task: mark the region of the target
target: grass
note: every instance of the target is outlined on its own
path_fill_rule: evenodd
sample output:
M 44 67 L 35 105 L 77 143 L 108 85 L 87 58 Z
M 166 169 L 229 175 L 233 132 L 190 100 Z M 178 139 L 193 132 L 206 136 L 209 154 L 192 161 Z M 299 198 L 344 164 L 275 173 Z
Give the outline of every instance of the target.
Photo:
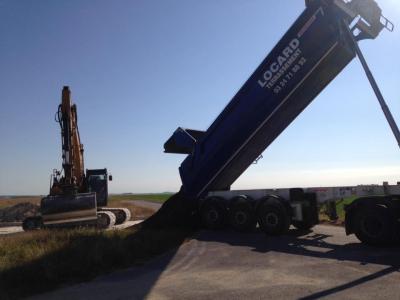
M 110 195 L 109 198 L 110 202 L 116 201 L 119 200 L 119 201 L 124 200 L 142 200 L 160 203 L 163 203 L 174 194 L 172 193 L 153 193 L 155 194 L 150 193 L 148 194 L 124 194 Z
M 345 211 L 344 209 L 345 205 L 348 205 L 352 203 L 355 199 L 360 198 L 356 196 L 352 197 L 351 197 L 340 200 L 336 202 L 336 209 L 338 216 L 340 220 L 344 220 L 345 216 Z
M 123 268 L 142 263 L 149 259 L 181 244 L 191 233 L 191 229 L 176 229 L 172 228 L 155 230 L 149 229 L 131 228 L 126 230 L 116 231 L 100 231 L 92 229 L 60 230 L 46 230 L 12 236 L 0 237 L 0 299 L 14 299 L 54 289 L 62 285 L 75 283 L 89 280 L 99 275 Z
M 179 245 L 193 232 L 190 228 L 183 228 L 144 229 L 139 226 L 119 231 L 100 231 L 93 229 L 55 230 L 45 230 L 0 237 L 0 299 L 13 299 L 51 290 L 61 286 L 90 280 L 99 275 L 145 262 L 151 258 Z M 126 194 L 124 195 L 112 195 L 109 204 L 115 207 L 121 206 L 129 208 L 137 218 L 146 218 L 154 212 L 150 209 L 138 207 L 130 203 L 126 203 L 126 200 L 143 200 L 164 202 L 171 194 Z M 340 221 L 344 219 L 344 205 L 352 202 L 356 197 L 352 197 L 337 202 L 336 206 Z M 26 202 L 27 198 L 23 199 L 2 200 L 14 204 L 21 200 Z M 41 199 L 32 197 L 29 201 L 38 201 Z
M 344 207 L 347 205 L 351 204 L 354 200 L 358 198 L 357 196 L 352 196 L 354 197 L 350 197 L 339 200 L 336 201 L 336 210 L 338 217 L 338 219 L 339 223 L 344 222 L 345 218 L 345 211 Z M 320 210 L 320 220 L 323 221 L 328 221 L 329 219 L 327 215 L 327 209 L 326 205 L 323 205 Z
M 43 230 L 0 237 L 0 299 L 15 299 L 51 290 L 61 286 L 90 280 L 100 275 L 141 263 L 181 244 L 193 231 L 189 228 L 181 228 L 145 229 L 138 226 L 123 230 L 113 231 L 101 231 L 87 228 L 70 230 Z M 110 197 L 109 206 L 114 207 L 125 207 L 130 209 L 134 219 L 145 219 L 154 213 L 153 209 L 141 207 L 125 201 L 138 199 L 159 202 L 163 202 L 172 194 L 146 194 L 144 195 L 114 195 Z M 19 197 L 0 200 L 2 207 L 11 206 L 19 203 L 28 202 L 39 204 L 41 197 Z

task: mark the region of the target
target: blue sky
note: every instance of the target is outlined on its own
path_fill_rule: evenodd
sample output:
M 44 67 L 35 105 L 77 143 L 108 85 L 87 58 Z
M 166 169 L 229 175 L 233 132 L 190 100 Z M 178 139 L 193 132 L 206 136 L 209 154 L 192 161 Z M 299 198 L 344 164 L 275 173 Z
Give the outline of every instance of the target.
M 304 7 L 304 1 L 226 0 L 196 1 L 192 0 L 78 1 L 22 1 L 0 0 L 0 138 L 0 194 L 47 194 L 51 169 L 61 167 L 59 126 L 54 122 L 54 114 L 59 103 L 62 86 L 69 85 L 78 108 L 80 132 L 85 149 L 85 163 L 88 168 L 108 168 L 115 178 L 110 187 L 110 192 L 157 192 L 178 190 L 180 183 L 178 167 L 185 156 L 163 154 L 163 144 L 178 126 L 197 129 L 206 129 L 302 11 Z M 400 152 L 358 61 L 354 60 L 338 77 L 263 154 L 264 158 L 245 173 L 232 188 L 252 188 L 358 184 L 400 180 Z M 393 33 L 383 32 L 376 41 L 365 41 L 360 44 L 396 119 L 400 120 L 399 86 L 400 82 L 400 30 Z M 385 15 L 400 26 L 400 3 L 396 0 L 379 0 Z

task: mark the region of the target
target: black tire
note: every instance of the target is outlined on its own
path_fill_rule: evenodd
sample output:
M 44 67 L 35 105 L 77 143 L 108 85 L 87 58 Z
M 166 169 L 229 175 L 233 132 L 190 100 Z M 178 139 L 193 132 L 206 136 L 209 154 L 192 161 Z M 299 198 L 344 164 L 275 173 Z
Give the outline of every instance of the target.
M 282 235 L 288 232 L 290 225 L 290 217 L 284 205 L 277 199 L 271 199 L 271 198 L 266 201 L 260 205 L 257 212 L 258 218 L 258 222 L 261 229 L 263 231 L 268 235 L 274 235 L 272 236 Z
M 292 221 L 292 225 L 297 229 L 302 230 L 309 230 L 315 226 L 315 224 L 312 224 L 308 222 L 298 221 Z
M 208 229 L 218 229 L 222 228 L 225 224 L 226 214 L 226 209 L 216 200 L 208 200 L 203 206 L 200 211 L 201 222 L 204 227 Z
M 394 243 L 396 227 L 396 220 L 391 214 L 388 208 L 381 206 L 368 206 L 370 207 L 361 208 L 354 216 L 354 232 L 357 238 L 362 242 L 369 245 L 373 245 L 377 246 L 386 245 Z
M 256 226 L 257 221 L 255 215 L 254 210 L 250 202 L 244 198 L 235 201 L 230 208 L 229 213 L 229 220 L 230 224 L 235 230 L 243 232 L 253 230 Z

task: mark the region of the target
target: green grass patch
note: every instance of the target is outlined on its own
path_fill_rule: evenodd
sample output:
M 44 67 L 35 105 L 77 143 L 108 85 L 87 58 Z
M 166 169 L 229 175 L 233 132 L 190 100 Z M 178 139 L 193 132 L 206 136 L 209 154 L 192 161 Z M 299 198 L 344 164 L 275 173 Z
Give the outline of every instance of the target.
M 126 230 L 116 231 L 100 231 L 92 229 L 60 230 L 45 230 L 0 238 L 0 299 L 14 299 L 54 289 L 62 285 L 75 283 L 89 280 L 99 275 L 123 268 L 142 263 L 147 260 L 179 245 L 191 234 L 191 229 L 180 229 L 168 228 L 155 230 L 151 229 L 131 228 Z
M 163 203 L 174 194 L 172 193 L 151 193 L 147 194 L 120 194 L 110 195 L 109 197 L 109 201 L 124 200 L 142 200 L 160 203 Z
M 337 201 L 336 202 L 336 209 L 339 219 L 344 221 L 345 217 L 345 212 L 344 207 L 347 205 L 351 204 L 355 199 L 360 198 L 357 196 L 352 196 L 354 197 L 345 198 L 341 200 Z
M 354 197 L 350 197 L 339 200 L 336 201 L 336 210 L 338 217 L 338 221 L 343 222 L 344 222 L 345 218 L 345 206 L 350 204 L 356 199 L 360 197 L 356 196 L 352 196 Z M 325 203 L 320 209 L 320 220 L 325 221 L 329 220 L 328 215 L 329 215 L 328 211 L 328 207 Z

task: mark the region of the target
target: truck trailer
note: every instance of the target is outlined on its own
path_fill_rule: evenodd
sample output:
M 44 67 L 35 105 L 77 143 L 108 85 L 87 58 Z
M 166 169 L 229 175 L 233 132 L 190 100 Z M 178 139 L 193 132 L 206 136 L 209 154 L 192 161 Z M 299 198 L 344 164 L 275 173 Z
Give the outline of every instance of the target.
M 258 225 L 265 233 L 276 235 L 286 233 L 292 223 L 296 228 L 308 229 L 318 223 L 317 201 L 322 197 L 316 188 L 271 189 L 247 191 L 229 191 L 234 182 L 317 96 L 354 58 L 358 56 L 398 143 L 400 144 L 400 133 L 357 43 L 363 40 L 375 39 L 384 28 L 393 31 L 394 25 L 384 17 L 378 4 L 372 0 L 306 0 L 306 8 L 290 28 L 206 131 L 178 128 L 164 145 L 165 153 L 187 154 L 179 169 L 182 185 L 179 196 L 191 214 L 198 214 L 204 225 L 209 228 L 216 228 L 228 223 L 238 230 L 248 230 Z M 337 187 L 327 189 L 334 197 L 346 192 L 361 197 L 346 208 L 346 233 L 355 233 L 362 242 L 373 244 L 385 244 L 397 241 L 400 215 L 400 185 L 384 186 Z

